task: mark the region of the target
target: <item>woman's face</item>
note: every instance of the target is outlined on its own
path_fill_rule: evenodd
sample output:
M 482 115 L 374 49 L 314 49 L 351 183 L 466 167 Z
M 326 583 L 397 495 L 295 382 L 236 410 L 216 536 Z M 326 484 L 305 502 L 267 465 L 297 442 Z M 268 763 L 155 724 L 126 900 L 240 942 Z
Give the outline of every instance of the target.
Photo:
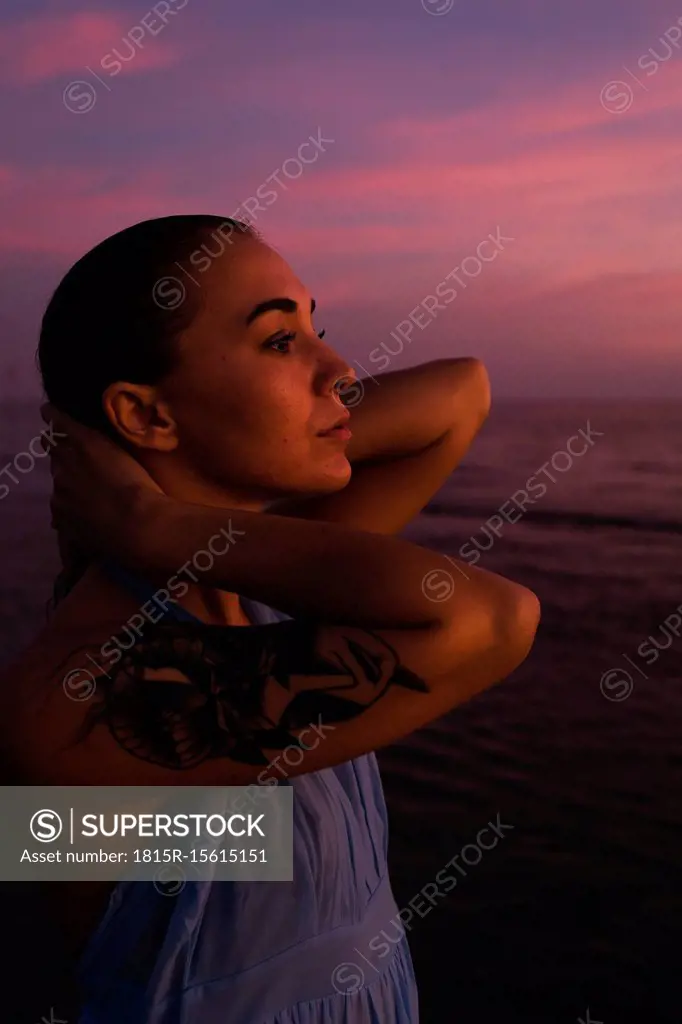
M 319 327 L 313 325 L 312 297 L 280 255 L 263 243 L 243 236 L 227 249 L 197 281 L 202 292 L 196 319 L 178 341 L 178 365 L 159 388 L 176 424 L 178 443 L 173 455 L 195 479 L 245 500 L 271 500 L 288 495 L 331 492 L 347 485 L 352 471 L 345 454 L 347 443 L 341 436 L 320 436 L 346 414 L 335 388 L 355 375 L 346 362 L 318 336 Z

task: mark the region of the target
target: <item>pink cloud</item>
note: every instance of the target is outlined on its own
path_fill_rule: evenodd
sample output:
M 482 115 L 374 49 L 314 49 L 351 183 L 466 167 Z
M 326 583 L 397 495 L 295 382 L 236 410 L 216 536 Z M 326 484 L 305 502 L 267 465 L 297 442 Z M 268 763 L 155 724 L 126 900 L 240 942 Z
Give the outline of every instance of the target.
M 679 168 L 682 155 L 682 139 L 674 136 L 648 139 L 643 132 L 636 146 L 631 140 L 598 138 L 568 141 L 547 136 L 540 142 L 518 154 L 478 158 L 460 146 L 456 136 L 444 139 L 416 157 L 410 152 L 407 159 L 382 166 L 335 169 L 329 163 L 305 181 L 308 199 L 336 200 L 340 216 L 345 212 L 341 203 L 348 200 L 379 212 L 394 208 L 397 203 L 414 204 L 428 197 L 445 205 L 474 197 L 483 200 L 491 194 L 530 198 L 537 203 L 549 197 L 553 205 L 579 200 L 583 202 L 622 195 L 655 194 L 679 184 Z
M 97 13 L 84 11 L 67 15 L 38 17 L 18 23 L 0 27 L 0 65 L 5 79 L 20 85 L 31 84 L 91 67 L 99 74 L 111 74 L 111 68 L 118 62 L 135 73 L 174 64 L 180 57 L 177 40 L 158 38 L 138 22 L 134 22 L 129 15 L 114 11 Z M 161 22 L 148 20 L 157 36 L 164 30 Z M 172 22 L 168 22 L 169 36 L 172 29 Z M 127 34 L 134 29 L 132 40 Z
M 500 101 L 441 120 L 384 119 L 375 123 L 377 146 L 349 165 L 340 137 L 273 205 L 257 213 L 256 225 L 293 263 L 313 272 L 333 302 L 365 301 L 377 293 L 394 294 L 411 307 L 497 227 L 516 240 L 481 279 L 481 295 L 520 274 L 537 283 L 534 291 L 573 286 L 608 273 L 659 272 L 681 264 L 675 219 L 651 210 L 668 196 L 678 203 L 682 141 L 675 132 L 664 136 L 642 117 L 636 139 L 599 131 L 601 123 L 626 123 L 600 106 L 597 85 L 576 84 L 550 101 L 537 92 L 503 106 Z M 203 167 L 191 178 L 185 161 L 178 172 L 174 160 L 139 162 L 126 184 L 112 186 L 107 172 L 94 167 L 66 171 L 47 168 L 27 174 L 0 167 L 0 210 L 6 249 L 79 255 L 108 234 L 146 217 L 210 209 L 227 214 L 258 187 L 265 172 L 278 166 L 254 144 L 239 174 L 231 174 L 229 200 L 221 168 L 231 163 L 231 145 L 212 138 L 211 180 Z M 671 65 L 659 71 L 671 81 L 679 72 Z M 279 162 L 297 151 L 294 144 L 280 154 Z M 496 291 L 497 308 L 503 308 L 502 295 Z
M 623 389 L 617 378 L 636 380 L 642 394 L 649 389 L 678 394 L 682 375 L 682 348 L 679 343 L 679 325 L 682 318 L 682 273 L 597 275 L 566 287 L 540 291 L 532 277 L 490 276 L 475 282 L 422 331 L 415 330 L 411 343 L 392 364 L 393 369 L 449 354 L 475 354 L 484 360 L 491 370 L 495 387 L 540 396 L 546 393 L 600 394 Z M 362 345 L 352 337 L 353 356 L 371 372 L 368 354 L 384 338 L 396 349 L 388 333 L 399 319 L 407 318 L 414 303 L 406 295 L 400 296 L 396 292 L 391 303 L 385 301 L 379 310 L 372 311 L 364 318 L 351 317 L 362 325 L 364 337 L 373 339 Z
M 656 365 L 679 383 L 682 370 L 682 349 L 679 343 L 679 325 L 682 319 L 682 272 L 656 273 L 603 273 L 559 287 L 536 290 L 531 281 L 525 290 L 520 282 L 515 295 L 491 280 L 481 292 L 471 294 L 467 304 L 462 303 L 456 317 L 457 329 L 483 339 L 485 348 L 492 352 L 508 351 L 510 367 L 520 355 L 528 366 L 541 368 L 553 362 L 555 370 L 569 374 L 576 382 L 585 377 L 582 390 L 589 390 L 589 374 L 591 365 L 611 366 L 614 373 L 639 363 L 643 374 Z
M 637 76 L 641 83 L 634 82 L 621 67 L 610 68 L 605 64 L 603 76 L 587 80 L 583 78 L 556 86 L 548 96 L 546 82 L 525 78 L 510 81 L 504 97 L 448 117 L 436 118 L 393 118 L 378 126 L 378 135 L 386 141 L 415 147 L 436 146 L 455 141 L 463 149 L 482 141 L 498 149 L 509 143 L 528 143 L 528 136 L 552 137 L 556 140 L 558 136 L 600 126 L 623 127 L 654 114 L 682 109 L 682 63 L 656 64 L 649 55 L 651 65 L 648 76 L 642 69 Z
M 603 342 L 605 350 L 619 351 L 624 343 L 635 343 L 641 348 L 654 340 L 660 352 L 662 341 L 679 356 L 682 352 L 679 342 L 679 325 L 682 320 L 682 271 L 675 272 L 625 273 L 604 274 L 560 289 L 548 289 L 536 299 L 536 310 L 560 319 L 566 314 L 578 317 L 588 310 L 590 319 L 605 322 L 617 320 L 619 325 Z
M 275 204 L 256 214 L 256 223 L 268 239 L 292 259 L 313 257 L 320 265 L 354 264 L 372 256 L 378 264 L 375 273 L 383 273 L 382 257 L 396 274 L 395 261 L 402 258 L 401 274 L 410 280 L 415 259 L 433 275 L 442 275 L 475 250 L 478 243 L 497 228 L 517 240 L 504 257 L 510 265 L 537 269 L 544 281 L 564 281 L 612 270 L 631 271 L 644 267 L 677 266 L 680 256 L 674 218 L 658 217 L 653 230 L 650 203 L 678 189 L 678 168 L 682 160 L 682 139 L 655 139 L 635 149 L 624 140 L 610 141 L 595 139 L 568 147 L 547 139 L 547 149 L 463 165 L 454 152 L 449 159 L 443 143 L 428 165 L 416 160 L 388 167 L 338 170 L 321 162 L 277 197 Z M 4 248 L 72 253 L 125 225 L 147 217 L 205 209 L 229 214 L 237 204 L 226 203 L 224 183 L 206 183 L 199 175 L 191 192 L 184 177 L 176 181 L 173 163 L 158 168 L 151 162 L 136 169 L 134 180 L 112 187 L 105 169 L 45 169 L 22 174 L 7 167 L 0 171 L 0 209 L 3 220 Z
M 47 166 L 32 172 L 21 172 L 6 168 L 4 178 L 0 172 L 0 217 L 2 221 L 2 251 L 7 252 L 31 252 L 55 255 L 68 254 L 75 258 L 108 235 L 139 220 L 178 212 L 172 184 L 164 171 L 140 168 L 132 182 L 111 187 L 107 171 L 73 167 L 67 170 Z

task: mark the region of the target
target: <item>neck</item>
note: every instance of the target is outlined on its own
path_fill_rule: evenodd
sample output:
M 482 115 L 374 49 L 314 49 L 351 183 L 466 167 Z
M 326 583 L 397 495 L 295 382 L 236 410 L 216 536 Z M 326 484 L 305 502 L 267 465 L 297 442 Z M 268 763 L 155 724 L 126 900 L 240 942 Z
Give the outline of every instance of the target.
M 192 467 L 183 469 L 169 464 L 168 460 L 160 460 L 158 464 L 145 466 L 166 495 L 183 502 L 228 510 L 232 509 L 254 512 L 264 512 L 274 499 L 272 495 L 248 493 L 237 489 L 224 489 L 198 476 Z M 207 551 L 202 551 L 197 563 L 188 563 L 186 569 L 179 577 L 188 588 L 183 597 L 175 599 L 185 610 L 208 624 L 217 625 L 242 626 L 250 625 L 251 621 L 243 608 L 238 594 L 203 585 L 201 568 L 212 555 Z M 220 537 L 216 543 L 222 544 Z
M 283 497 L 280 493 L 269 488 L 257 487 L 253 484 L 247 485 L 217 483 L 201 474 L 194 465 L 165 457 L 158 457 L 158 453 L 146 453 L 139 461 L 155 482 L 167 496 L 181 502 L 217 508 L 257 512 L 264 511 L 273 501 Z

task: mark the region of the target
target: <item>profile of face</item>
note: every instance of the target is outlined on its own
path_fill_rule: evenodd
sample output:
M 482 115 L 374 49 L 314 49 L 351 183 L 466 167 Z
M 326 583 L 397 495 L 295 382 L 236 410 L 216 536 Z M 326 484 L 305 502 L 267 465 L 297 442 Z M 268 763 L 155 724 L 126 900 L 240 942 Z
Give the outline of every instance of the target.
M 327 344 L 313 319 L 315 305 L 311 295 L 281 255 L 257 238 L 238 238 L 203 274 L 196 287 L 201 289 L 196 315 L 176 343 L 177 358 L 173 370 L 155 387 L 113 384 L 104 395 L 105 408 L 123 436 L 136 447 L 141 460 L 166 492 L 211 504 L 224 494 L 246 506 L 263 504 L 286 496 L 329 493 L 346 486 L 352 471 L 346 455 L 347 441 L 341 434 L 321 435 L 347 415 L 338 392 L 355 374 L 344 359 Z

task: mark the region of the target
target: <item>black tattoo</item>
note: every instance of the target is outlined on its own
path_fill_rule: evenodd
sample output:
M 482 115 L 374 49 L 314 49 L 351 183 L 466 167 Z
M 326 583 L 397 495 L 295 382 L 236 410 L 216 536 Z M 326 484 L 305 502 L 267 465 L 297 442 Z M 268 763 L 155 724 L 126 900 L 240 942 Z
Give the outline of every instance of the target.
M 254 765 L 269 764 L 263 751 L 298 745 L 305 747 L 292 732 L 314 723 L 331 723 L 351 720 L 380 699 L 392 685 L 424 693 L 429 691 L 424 681 L 402 664 L 393 648 L 374 632 L 360 628 L 323 626 L 304 620 L 293 620 L 265 626 L 227 627 L 190 622 L 159 623 L 145 628 L 144 635 L 127 651 L 110 642 L 118 658 L 105 674 L 97 677 L 94 697 L 76 743 L 85 738 L 96 724 L 104 722 L 119 745 L 133 756 L 176 770 L 190 769 L 209 759 L 223 757 Z

